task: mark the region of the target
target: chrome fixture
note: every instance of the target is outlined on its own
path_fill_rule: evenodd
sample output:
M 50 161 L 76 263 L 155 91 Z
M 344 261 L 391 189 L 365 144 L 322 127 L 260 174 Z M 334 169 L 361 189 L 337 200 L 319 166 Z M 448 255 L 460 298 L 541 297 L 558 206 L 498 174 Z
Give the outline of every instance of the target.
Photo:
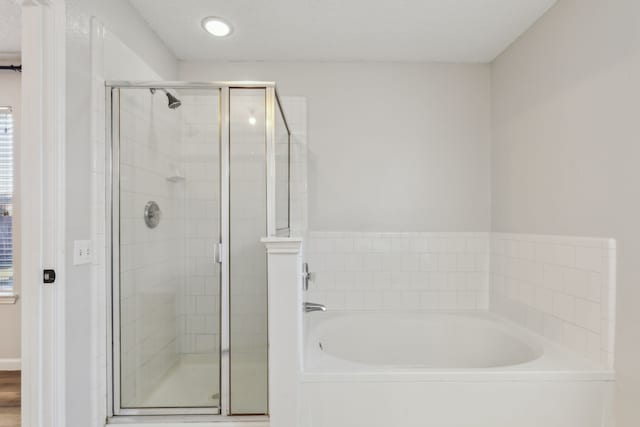
M 157 90 L 163 91 L 167 96 L 168 100 L 168 107 L 171 109 L 176 109 L 181 106 L 181 101 L 167 90 L 163 88 L 151 88 L 149 89 L 152 94 L 155 94 Z
M 313 282 L 315 279 L 315 273 L 309 272 L 309 266 L 307 262 L 303 263 L 303 271 L 302 275 L 303 279 L 303 288 L 306 292 L 309 288 L 309 282 Z
M 324 312 L 327 310 L 325 306 L 321 304 L 309 302 L 304 302 L 303 305 L 305 314 L 306 313 L 319 311 Z
M 160 219 L 161 215 L 161 211 L 158 204 L 154 201 L 149 201 L 145 206 L 144 213 L 144 217 L 145 223 L 148 228 L 152 229 L 158 226 Z

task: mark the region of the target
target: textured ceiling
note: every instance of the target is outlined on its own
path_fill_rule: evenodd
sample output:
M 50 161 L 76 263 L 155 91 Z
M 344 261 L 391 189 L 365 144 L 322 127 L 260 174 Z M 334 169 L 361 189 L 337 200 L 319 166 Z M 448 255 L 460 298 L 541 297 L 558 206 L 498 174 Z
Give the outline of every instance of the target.
M 488 62 L 492 60 L 529 27 L 554 4 L 555 0 L 251 0 L 129 0 L 153 29 L 180 60 L 345 60 L 475 62 Z M 231 37 L 217 39 L 205 33 L 201 27 L 201 19 L 211 15 L 225 18 L 235 27 Z
M 16 56 L 20 54 L 21 48 L 21 29 L 20 8 L 15 0 L 0 0 L 0 56 Z

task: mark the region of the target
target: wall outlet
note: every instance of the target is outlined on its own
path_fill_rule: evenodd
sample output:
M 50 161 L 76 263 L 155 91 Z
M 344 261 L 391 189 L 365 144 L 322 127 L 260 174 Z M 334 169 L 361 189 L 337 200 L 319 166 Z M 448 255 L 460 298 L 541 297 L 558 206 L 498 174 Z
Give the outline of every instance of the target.
M 93 257 L 93 253 L 92 242 L 89 240 L 75 240 L 74 243 L 74 265 L 91 264 Z

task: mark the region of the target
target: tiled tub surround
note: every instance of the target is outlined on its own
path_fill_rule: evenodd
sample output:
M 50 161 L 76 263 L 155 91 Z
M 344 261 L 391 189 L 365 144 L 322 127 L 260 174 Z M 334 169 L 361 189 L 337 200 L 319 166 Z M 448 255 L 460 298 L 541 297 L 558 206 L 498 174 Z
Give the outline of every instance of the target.
M 488 308 L 489 280 L 489 233 L 380 233 L 358 232 L 309 232 L 306 247 L 306 259 L 316 276 L 306 297 L 308 301 L 326 304 L 333 309 L 356 310 L 426 310 L 430 309 L 447 310 L 471 310 Z
M 493 233 L 491 248 L 491 289 L 490 304 L 491 310 L 512 320 L 604 366 L 613 367 L 615 319 L 615 278 L 616 250 L 615 241 L 608 239 L 545 236 Z
M 332 310 L 490 310 L 519 324 L 605 367 L 613 367 L 615 316 L 615 242 L 609 239 L 543 236 L 493 233 L 381 233 L 359 232 L 309 232 L 305 257 L 316 277 L 305 296 L 305 300 L 325 304 Z

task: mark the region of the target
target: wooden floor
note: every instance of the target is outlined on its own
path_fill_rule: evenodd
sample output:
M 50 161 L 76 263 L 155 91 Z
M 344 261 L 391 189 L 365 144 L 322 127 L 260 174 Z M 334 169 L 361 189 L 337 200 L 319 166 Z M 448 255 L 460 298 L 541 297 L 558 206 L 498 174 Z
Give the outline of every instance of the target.
M 20 371 L 0 371 L 0 427 L 20 427 L 21 424 L 20 419 L 21 393 L 20 395 L 21 385 L 21 380 Z

